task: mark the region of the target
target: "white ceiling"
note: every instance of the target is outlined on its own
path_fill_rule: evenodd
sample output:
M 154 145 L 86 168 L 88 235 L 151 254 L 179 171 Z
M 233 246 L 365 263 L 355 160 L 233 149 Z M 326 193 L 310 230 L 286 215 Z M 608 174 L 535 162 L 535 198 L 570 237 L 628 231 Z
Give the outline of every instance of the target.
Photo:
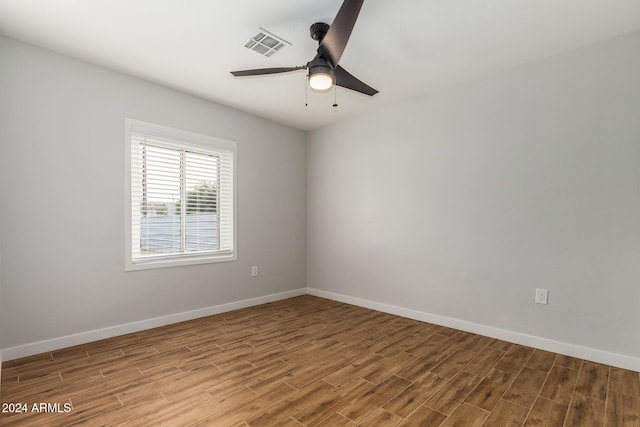
M 380 91 L 375 97 L 370 97 L 339 88 L 337 92 L 339 108 L 333 111 L 334 92 L 319 94 L 308 91 L 309 106 L 305 108 L 305 72 L 301 72 L 262 77 L 234 78 L 228 71 L 250 68 L 303 65 L 313 58 L 318 44 L 309 37 L 309 26 L 317 21 L 331 23 L 343 0 L 28 0 L 0 0 L 0 34 L 40 46 L 246 111 L 304 130 L 309 130 L 376 107 L 427 94 L 433 91 L 597 41 L 640 29 L 640 0 L 366 0 L 340 64 L 351 73 Z M 260 26 L 294 44 L 270 58 L 265 58 L 243 46 Z

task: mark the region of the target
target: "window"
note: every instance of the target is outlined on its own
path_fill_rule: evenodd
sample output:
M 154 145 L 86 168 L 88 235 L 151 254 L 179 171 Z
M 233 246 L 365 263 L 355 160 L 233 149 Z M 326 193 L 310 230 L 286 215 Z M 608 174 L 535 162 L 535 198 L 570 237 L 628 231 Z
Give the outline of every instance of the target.
M 126 234 L 126 269 L 130 270 L 235 260 L 235 143 L 126 118 L 126 169 L 127 173 Z

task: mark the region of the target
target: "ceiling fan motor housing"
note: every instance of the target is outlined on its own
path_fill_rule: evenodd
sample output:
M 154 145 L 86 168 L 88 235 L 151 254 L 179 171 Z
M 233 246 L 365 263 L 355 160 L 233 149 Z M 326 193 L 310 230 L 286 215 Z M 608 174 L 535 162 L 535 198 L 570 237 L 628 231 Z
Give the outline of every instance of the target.
M 317 57 L 308 63 L 309 76 L 316 74 L 327 74 L 333 77 L 334 73 L 334 70 L 329 61 L 322 57 Z
M 318 41 L 320 44 L 324 38 L 330 27 L 328 24 L 324 23 L 315 23 L 311 25 L 310 30 L 310 35 L 312 39 Z

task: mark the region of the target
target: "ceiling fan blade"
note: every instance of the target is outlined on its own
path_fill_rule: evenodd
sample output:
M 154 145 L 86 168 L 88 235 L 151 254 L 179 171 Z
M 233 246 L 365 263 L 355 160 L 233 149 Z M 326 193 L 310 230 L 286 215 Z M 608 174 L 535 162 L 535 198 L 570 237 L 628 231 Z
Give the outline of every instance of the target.
M 297 66 L 295 67 L 282 67 L 268 68 L 245 70 L 237 71 L 233 71 L 230 73 L 236 77 L 254 76 L 291 72 L 303 69 L 307 69 L 307 66 Z
M 336 67 L 343 53 L 356 22 L 364 0 L 344 0 L 342 5 L 328 31 L 319 46 L 317 52 L 322 56 L 331 61 L 332 65 Z
M 342 87 L 362 93 L 367 95 L 372 96 L 380 92 L 379 91 L 371 87 L 358 79 L 346 71 L 345 69 L 338 65 L 335 69 L 334 73 L 336 85 Z

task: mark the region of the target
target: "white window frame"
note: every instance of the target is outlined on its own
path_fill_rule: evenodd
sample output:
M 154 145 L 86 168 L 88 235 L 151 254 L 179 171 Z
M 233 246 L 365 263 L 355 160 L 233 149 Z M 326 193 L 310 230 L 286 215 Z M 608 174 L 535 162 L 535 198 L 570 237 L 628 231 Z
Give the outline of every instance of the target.
M 128 271 L 221 262 L 237 261 L 237 198 L 236 193 L 237 183 L 237 148 L 235 142 L 221 139 L 133 119 L 126 117 L 125 122 L 125 270 Z M 134 245 L 139 245 L 139 235 L 134 242 L 135 237 L 133 224 L 134 220 L 132 209 L 132 150 L 133 146 L 132 133 L 140 133 L 171 141 L 173 146 L 204 154 L 210 154 L 222 151 L 231 152 L 232 160 L 231 204 L 232 240 L 225 245 L 231 249 L 193 253 L 184 253 L 172 255 L 161 255 L 134 259 Z M 218 206 L 219 211 L 224 207 Z

